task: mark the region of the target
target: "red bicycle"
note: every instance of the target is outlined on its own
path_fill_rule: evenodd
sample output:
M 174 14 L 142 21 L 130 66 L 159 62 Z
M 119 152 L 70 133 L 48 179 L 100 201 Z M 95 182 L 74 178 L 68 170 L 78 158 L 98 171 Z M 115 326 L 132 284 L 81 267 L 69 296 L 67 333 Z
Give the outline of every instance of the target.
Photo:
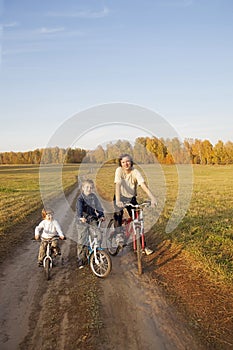
M 144 207 L 149 207 L 151 202 L 143 202 L 145 203 L 134 205 L 128 203 L 124 204 L 124 208 L 131 205 L 132 217 L 127 219 L 123 218 L 121 230 L 121 235 L 123 232 L 123 237 L 124 241 L 123 244 L 119 245 L 118 238 L 119 232 L 114 225 L 114 219 L 111 219 L 107 227 L 107 247 L 109 254 L 113 256 L 117 255 L 122 248 L 123 247 L 132 243 L 133 247 L 133 251 L 137 253 L 137 257 L 138 273 L 140 276 L 142 273 L 142 255 L 145 248 L 144 225 L 143 211 Z

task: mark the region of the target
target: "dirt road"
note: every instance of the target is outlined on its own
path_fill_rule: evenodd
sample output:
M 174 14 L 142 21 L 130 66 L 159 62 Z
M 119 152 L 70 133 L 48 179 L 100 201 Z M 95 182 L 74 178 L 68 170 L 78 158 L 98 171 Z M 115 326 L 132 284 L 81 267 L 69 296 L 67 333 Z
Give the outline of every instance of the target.
M 51 281 L 46 281 L 42 269 L 37 267 L 36 260 L 39 244 L 31 240 L 25 242 L 1 265 L 0 284 L 0 350 L 29 349 L 37 350 L 50 349 L 63 350 L 86 349 L 99 349 L 103 350 L 114 349 L 124 350 L 133 349 L 155 350 L 172 349 L 189 349 L 193 350 L 202 348 L 194 338 L 186 326 L 185 321 L 166 301 L 160 290 L 147 273 L 140 277 L 137 274 L 134 254 L 126 249 L 118 256 L 113 258 L 113 267 L 110 275 L 106 280 L 101 280 L 92 275 L 88 266 L 81 271 L 77 269 L 75 256 L 76 252 L 74 211 L 66 210 L 62 201 L 57 201 L 55 209 L 56 214 L 68 239 L 62 243 L 63 261 L 54 268 Z M 74 190 L 68 197 L 70 204 L 74 203 L 78 190 Z M 33 238 L 34 226 L 31 230 Z

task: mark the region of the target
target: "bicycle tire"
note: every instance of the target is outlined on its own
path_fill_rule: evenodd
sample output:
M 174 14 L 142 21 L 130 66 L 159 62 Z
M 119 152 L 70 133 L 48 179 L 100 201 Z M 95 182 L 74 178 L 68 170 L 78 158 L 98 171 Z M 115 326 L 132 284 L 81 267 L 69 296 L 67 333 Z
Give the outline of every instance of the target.
M 50 260 L 47 258 L 45 261 L 45 266 L 44 264 L 46 279 L 49 280 L 50 278 Z
M 106 278 L 109 274 L 110 273 L 112 268 L 112 264 L 111 259 L 109 255 L 106 251 L 102 250 L 97 250 L 96 252 L 96 256 L 99 263 L 98 265 L 95 260 L 94 252 L 93 251 L 90 257 L 90 266 L 93 273 L 98 277 L 102 278 Z
M 138 227 L 136 227 L 136 236 L 137 252 L 137 260 L 138 270 L 138 274 L 141 275 L 142 273 L 142 250 L 141 243 L 140 232 L 140 228 Z
M 106 240 L 107 249 L 108 253 L 112 256 L 116 256 L 118 254 L 119 250 L 118 243 L 117 245 L 116 239 L 116 235 L 114 223 L 114 219 L 111 219 L 108 224 L 107 229 L 107 242 Z

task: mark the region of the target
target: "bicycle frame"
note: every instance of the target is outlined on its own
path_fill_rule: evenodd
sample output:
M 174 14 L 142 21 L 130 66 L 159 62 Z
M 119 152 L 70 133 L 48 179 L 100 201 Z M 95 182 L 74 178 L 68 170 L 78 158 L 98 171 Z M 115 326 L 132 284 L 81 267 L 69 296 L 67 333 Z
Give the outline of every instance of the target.
M 125 203 L 124 208 L 131 206 L 131 217 L 127 219 L 123 218 L 122 222 L 122 226 L 124 229 L 124 242 L 122 247 L 117 241 L 117 237 L 118 233 L 116 229 L 113 217 L 109 222 L 107 227 L 108 231 L 108 235 L 107 244 L 110 243 L 107 249 L 110 255 L 114 256 L 118 254 L 122 249 L 125 246 L 129 243 L 129 240 L 132 236 L 133 249 L 137 254 L 138 271 L 139 275 L 142 274 L 142 254 L 145 248 L 144 225 L 143 212 L 143 208 L 150 205 L 150 202 L 145 202 L 141 204 L 134 205 L 130 203 Z
M 53 263 L 51 255 L 51 245 L 52 241 L 49 241 L 47 244 L 46 250 L 46 254 L 43 260 L 43 265 L 45 269 L 46 260 L 48 259 L 49 261 L 49 268 L 52 268 Z
M 127 240 L 128 240 L 130 236 L 132 237 L 133 245 L 133 249 L 135 250 L 137 249 L 136 244 L 136 233 L 139 228 L 139 233 L 141 238 L 141 242 L 142 248 L 143 250 L 145 247 L 144 224 L 143 211 L 143 206 L 144 206 L 148 205 L 147 201 L 146 203 L 142 203 L 141 205 L 136 205 L 128 204 L 124 206 L 131 206 L 132 217 L 131 217 L 127 219 L 123 219 L 123 222 L 122 222 L 125 227 L 125 236 Z
M 45 269 L 46 260 L 48 259 L 50 263 L 49 264 L 49 268 L 52 268 L 53 264 L 52 251 L 52 245 L 51 247 L 52 241 L 57 240 L 59 239 L 57 237 L 53 237 L 53 238 L 48 240 L 44 240 L 46 243 L 47 241 L 46 254 L 43 260 L 43 265 Z
M 90 266 L 93 273 L 97 276 L 101 278 L 104 278 L 108 276 L 111 270 L 112 266 L 111 259 L 107 252 L 102 248 L 99 246 L 97 238 L 98 236 L 96 232 L 95 231 L 93 239 L 91 238 L 91 234 L 89 234 L 89 243 L 87 247 L 88 251 L 87 257 L 88 259 L 88 263 Z M 99 229 L 101 225 L 102 220 L 99 220 L 98 225 L 96 228 Z
M 131 209 L 132 211 L 132 217 L 133 235 L 133 249 L 136 250 L 137 248 L 137 229 L 139 229 L 139 233 L 141 238 L 141 244 L 143 251 L 145 247 L 144 230 L 144 223 L 143 214 L 143 210 L 140 206 L 136 206 L 136 207 Z
M 94 253 L 95 261 L 96 265 L 97 264 L 99 263 L 97 257 L 96 258 L 96 253 L 97 249 L 103 249 L 98 246 L 97 235 L 95 235 L 93 240 L 91 239 L 91 235 L 89 235 L 89 244 L 87 248 L 88 248 L 89 255 L 88 256 L 88 261 L 89 263 L 90 256 L 93 252 Z

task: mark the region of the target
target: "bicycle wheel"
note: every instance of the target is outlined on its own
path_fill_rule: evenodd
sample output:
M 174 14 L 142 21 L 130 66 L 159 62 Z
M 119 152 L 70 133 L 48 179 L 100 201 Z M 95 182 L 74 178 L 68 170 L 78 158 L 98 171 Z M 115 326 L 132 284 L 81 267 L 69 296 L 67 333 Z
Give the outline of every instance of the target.
M 118 245 L 116 239 L 116 233 L 114 225 L 114 219 L 111 219 L 107 227 L 107 241 L 106 239 L 108 253 L 113 256 L 117 255 L 119 250 L 118 247 Z
M 45 269 L 45 274 L 48 281 L 50 278 L 50 260 L 47 258 L 45 261 L 44 267 Z
M 107 252 L 103 250 L 97 250 L 96 253 L 96 258 L 95 260 L 94 252 L 91 254 L 90 259 L 90 266 L 92 271 L 97 277 L 104 278 L 108 276 L 111 271 L 112 265 L 111 259 Z
M 138 274 L 141 275 L 142 273 L 142 250 L 141 245 L 140 232 L 140 228 L 138 227 L 136 227 L 136 235 L 137 251 L 137 258 L 138 270 Z

